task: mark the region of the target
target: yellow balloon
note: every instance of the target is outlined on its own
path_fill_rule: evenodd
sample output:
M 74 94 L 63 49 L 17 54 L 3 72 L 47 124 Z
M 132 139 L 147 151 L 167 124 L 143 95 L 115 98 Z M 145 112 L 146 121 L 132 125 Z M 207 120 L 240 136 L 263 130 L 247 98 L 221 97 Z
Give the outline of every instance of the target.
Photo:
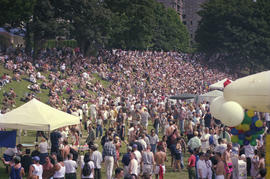
M 255 113 L 254 112 L 253 110 L 249 110 L 248 109 L 247 114 L 249 117 L 253 117 Z
M 235 127 L 237 130 L 242 130 L 242 124 L 239 125 Z
M 252 141 L 252 136 L 248 136 L 250 137 L 246 137 L 246 140 L 250 141 L 251 139 Z
M 237 135 L 233 135 L 231 138 L 231 140 L 233 143 L 237 143 L 239 139 Z
M 247 131 L 250 130 L 250 126 L 247 124 L 242 124 L 242 127 L 241 127 L 243 131 Z
M 255 123 L 255 126 L 258 127 L 262 127 L 263 126 L 263 122 L 261 120 L 257 120 Z

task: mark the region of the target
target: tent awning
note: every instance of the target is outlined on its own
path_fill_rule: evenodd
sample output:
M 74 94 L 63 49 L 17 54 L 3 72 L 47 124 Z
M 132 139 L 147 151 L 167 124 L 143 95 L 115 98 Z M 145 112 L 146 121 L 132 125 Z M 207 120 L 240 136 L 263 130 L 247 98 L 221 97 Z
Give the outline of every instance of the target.
M 219 96 L 223 96 L 223 92 L 218 90 L 213 90 L 215 91 L 211 91 L 201 95 L 198 97 L 198 102 L 206 101 L 210 102 L 214 99 Z
M 45 104 L 35 99 L 32 99 L 32 100 L 17 108 L 1 116 L 0 117 L 0 127 L 2 128 L 19 129 L 29 130 L 42 131 L 50 131 L 66 126 L 79 124 L 80 122 L 79 117 L 69 114 L 51 107 L 51 106 Z
M 196 95 L 192 94 L 184 93 L 184 94 L 172 96 L 170 96 L 170 99 L 181 100 L 183 100 L 192 99 L 196 97 Z

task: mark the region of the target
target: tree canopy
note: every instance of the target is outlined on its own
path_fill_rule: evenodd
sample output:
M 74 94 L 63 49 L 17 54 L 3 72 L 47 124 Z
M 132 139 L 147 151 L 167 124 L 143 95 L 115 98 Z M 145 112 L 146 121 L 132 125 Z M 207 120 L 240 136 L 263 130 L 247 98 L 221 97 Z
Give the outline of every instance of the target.
M 219 62 L 227 64 L 234 68 L 238 66 L 247 67 L 251 68 L 251 72 L 263 65 L 265 66 L 269 66 L 270 50 L 270 18 L 269 13 L 270 2 L 266 0 L 258 0 L 255 2 L 251 0 L 211 0 L 203 5 L 203 7 L 199 14 L 202 18 L 199 24 L 196 36 L 196 40 L 198 43 L 198 49 L 209 57 L 217 57 L 215 63 Z

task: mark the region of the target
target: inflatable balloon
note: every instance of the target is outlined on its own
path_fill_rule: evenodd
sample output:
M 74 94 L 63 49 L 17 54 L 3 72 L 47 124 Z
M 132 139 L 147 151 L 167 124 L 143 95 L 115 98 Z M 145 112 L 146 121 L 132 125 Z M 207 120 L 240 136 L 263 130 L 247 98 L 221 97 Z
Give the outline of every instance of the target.
M 252 118 L 247 115 L 247 113 L 245 113 L 244 120 L 243 119 L 243 124 L 251 124 L 252 122 Z
M 227 101 L 234 101 L 238 103 L 245 109 L 251 110 L 259 112 L 270 112 L 270 71 L 266 71 L 264 72 L 263 72 L 248 76 L 238 79 L 225 87 L 224 90 L 224 99 Z M 250 114 L 251 116 L 251 111 Z
M 244 141 L 243 140 L 239 140 L 238 143 L 239 145 L 243 145 L 244 143 Z
M 221 116 L 221 112 L 220 110 L 223 103 L 225 103 L 225 101 L 223 97 L 224 96 L 220 96 L 216 98 L 211 102 L 210 107 L 210 112 L 216 119 L 221 120 L 220 114 Z
M 236 128 L 232 128 L 231 130 L 231 134 L 236 135 L 238 134 L 238 130 Z
M 242 130 L 245 132 L 250 130 L 250 125 L 246 124 L 242 124 Z
M 263 122 L 261 120 L 257 120 L 255 123 L 255 126 L 259 128 L 263 126 Z
M 253 110 L 248 110 L 247 113 L 248 118 L 249 117 L 253 117 L 255 113 L 254 112 Z
M 220 118 L 222 119 L 220 119 L 222 123 L 230 127 L 233 127 L 238 125 L 241 124 L 244 118 L 244 109 L 237 103 L 233 101 L 228 101 L 224 103 L 223 103 L 220 109 L 221 113 Z
M 232 143 L 238 143 L 239 138 L 238 137 L 237 135 L 233 135 L 231 138 Z
M 244 140 L 244 145 L 248 145 L 249 143 L 249 141 L 248 140 Z
M 258 145 L 257 144 L 256 138 L 254 141 L 253 139 L 250 143 L 250 145 L 254 146 Z

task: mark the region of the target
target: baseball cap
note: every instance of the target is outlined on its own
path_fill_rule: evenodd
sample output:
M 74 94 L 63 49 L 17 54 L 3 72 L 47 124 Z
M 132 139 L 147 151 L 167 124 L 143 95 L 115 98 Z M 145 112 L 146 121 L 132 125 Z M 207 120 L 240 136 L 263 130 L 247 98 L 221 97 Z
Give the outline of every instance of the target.
M 137 148 L 137 144 L 133 144 L 132 148 Z
M 36 161 L 40 161 L 40 158 L 38 156 L 34 156 L 33 158 L 32 156 L 32 160 Z

